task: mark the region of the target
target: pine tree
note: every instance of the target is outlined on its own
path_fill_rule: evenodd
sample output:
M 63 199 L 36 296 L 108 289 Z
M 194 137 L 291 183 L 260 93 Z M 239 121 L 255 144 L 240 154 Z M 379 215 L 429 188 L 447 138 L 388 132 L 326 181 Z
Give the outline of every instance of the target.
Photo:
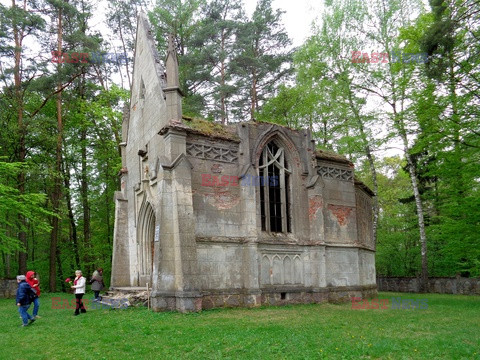
M 27 56 L 24 50 L 25 39 L 30 36 L 36 37 L 44 28 L 44 22 L 42 18 L 31 11 L 30 2 L 25 1 L 20 8 L 14 0 L 8 9 L 0 4 L 1 27 L 0 32 L 0 56 L 6 56 L 14 59 L 11 68 L 4 68 L 4 65 L 0 65 L 1 72 L 10 107 L 13 111 L 12 115 L 16 120 L 16 126 L 12 127 L 15 137 L 11 143 L 14 153 L 8 157 L 21 164 L 25 163 L 27 159 L 27 142 L 29 119 L 26 113 L 26 94 L 28 82 L 25 86 L 25 81 L 36 73 L 36 63 L 26 61 Z M 17 235 L 23 249 L 19 253 L 19 267 L 18 271 L 22 274 L 26 272 L 27 259 L 26 246 L 27 248 L 26 217 L 20 212 L 18 216 L 19 227 Z M 17 188 L 21 196 L 26 193 L 26 176 L 24 167 L 19 167 L 17 174 Z M 9 74 L 13 74 L 13 83 L 9 83 Z
M 107 23 L 113 31 L 119 37 L 120 45 L 116 46 L 114 44 L 113 48 L 116 54 L 121 54 L 124 61 L 116 64 L 121 74 L 121 80 L 123 83 L 123 77 L 122 68 L 124 69 L 128 82 L 128 89 L 131 90 L 131 77 L 133 62 L 129 60 L 133 57 L 136 35 L 136 26 L 139 13 L 146 8 L 147 4 L 145 0 L 130 0 L 126 1 L 116 0 L 112 0 L 108 2 Z
M 251 19 L 239 28 L 237 35 L 237 46 L 239 50 L 239 56 L 234 60 L 235 72 L 239 74 L 238 80 L 240 91 L 234 103 L 235 109 L 234 111 L 239 119 L 246 119 L 255 120 L 255 115 L 260 109 L 262 102 L 273 95 L 280 84 L 286 80 L 291 70 L 290 66 L 292 51 L 290 50 L 291 42 L 281 21 L 282 11 L 278 9 L 275 12 L 272 8 L 272 0 L 259 0 Z
M 225 124 L 229 116 L 232 96 L 237 92 L 238 88 L 233 80 L 234 76 L 232 63 L 239 52 L 235 45 L 235 35 L 241 25 L 245 20 L 244 10 L 240 0 L 230 0 L 224 1 L 214 0 L 204 6 L 202 13 L 202 20 L 193 38 L 190 53 L 190 59 L 195 62 L 197 71 L 196 78 L 203 89 L 202 93 L 205 98 L 208 117 L 212 117 Z

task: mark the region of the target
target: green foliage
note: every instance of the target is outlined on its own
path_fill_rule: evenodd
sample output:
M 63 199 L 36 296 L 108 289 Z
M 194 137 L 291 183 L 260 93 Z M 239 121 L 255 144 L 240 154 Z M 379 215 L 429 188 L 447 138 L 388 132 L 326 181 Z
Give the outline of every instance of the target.
M 161 53 L 165 54 L 167 34 L 174 34 L 179 61 L 181 87 L 185 94 L 183 104 L 185 115 L 210 118 L 226 123 L 228 119 L 237 120 L 252 119 L 255 111 L 259 110 L 263 102 L 274 93 L 279 85 L 286 80 L 290 69 L 289 64 L 291 55 L 288 49 L 291 43 L 281 21 L 282 11 L 272 9 L 271 0 L 260 0 L 251 19 L 246 19 L 241 1 L 158 0 L 154 9 L 148 14 L 155 32 Z
M 293 128 L 300 129 L 311 124 L 304 120 L 309 114 L 309 94 L 298 86 L 296 87 L 290 87 L 283 85 L 281 85 L 276 96 L 268 100 L 263 106 L 261 111 L 257 115 L 257 119 L 260 121 L 273 122 Z
M 412 168 L 419 191 L 428 240 L 428 267 L 431 275 L 450 276 L 460 272 L 465 275 L 475 276 L 479 274 L 479 257 L 474 235 L 479 223 L 478 210 L 471 205 L 480 202 L 478 196 L 479 124 L 477 111 L 478 87 L 471 82 L 478 73 L 478 58 L 472 58 L 469 49 L 478 49 L 478 42 L 473 44 L 472 37 L 478 30 L 478 25 L 471 21 L 478 17 L 473 10 L 475 6 L 456 9 L 457 4 L 434 4 L 433 13 L 423 13 L 419 2 L 399 0 L 387 3 L 333 2 L 326 5 L 321 27 L 295 53 L 296 82 L 293 86 L 282 86 L 273 98 L 267 101 L 258 115 L 259 120 L 276 122 L 297 128 L 310 127 L 321 147 L 334 150 L 346 155 L 357 164 L 358 174 L 374 189 L 378 187 L 379 217 L 377 251 L 377 270 L 379 274 L 398 275 L 418 275 L 421 267 L 418 215 L 411 177 L 408 173 Z M 400 61 L 385 63 L 352 63 L 351 56 L 354 51 L 366 52 L 371 48 L 380 51 L 411 53 L 426 51 L 432 56 L 426 64 Z M 413 164 L 409 166 L 399 158 L 377 158 L 374 153 L 386 146 L 398 146 L 399 140 Z M 439 24 L 453 23 L 449 20 L 453 13 L 457 20 L 455 32 L 447 26 L 438 33 Z M 441 76 L 431 77 L 431 69 L 436 69 Z M 427 39 L 434 52 L 425 47 Z M 389 124 L 388 130 L 381 130 L 383 124 Z M 469 32 L 461 31 L 460 22 Z M 372 169 L 378 167 L 378 177 Z
M 404 169 L 405 161 L 398 157 L 391 158 L 384 158 L 378 166 L 379 200 L 380 214 L 377 246 L 376 269 L 378 274 L 389 276 L 416 276 L 420 267 L 420 259 L 418 233 L 418 225 L 416 221 L 414 203 L 404 203 L 398 200 L 411 197 L 412 193 L 409 175 Z
M 89 31 L 88 24 L 92 3 L 88 1 L 27 2 L 26 10 L 1 8 L 2 24 L 0 31 L 2 70 L 2 80 L 5 85 L 0 92 L 0 124 L 4 130 L 0 135 L 1 166 L 9 175 L 0 178 L 2 197 L 0 201 L 3 210 L 0 214 L 0 226 L 2 238 L 0 276 L 12 276 L 20 262 L 18 254 L 25 255 L 28 269 L 34 268 L 45 281 L 51 274 L 50 259 L 52 235 L 48 233 L 54 215 L 59 218 L 59 231 L 56 236 L 57 250 L 53 249 L 57 273 L 57 283 L 62 284 L 63 273 L 70 273 L 81 266 L 88 273 L 95 266 L 104 266 L 109 271 L 111 255 L 114 212 L 112 202 L 114 191 L 119 187 L 117 175 L 120 169 L 121 110 L 128 99 L 128 92 L 115 85 L 108 85 L 109 64 L 78 63 L 63 63 L 59 66 L 45 66 L 50 59 L 51 46 L 49 36 L 56 37 L 58 13 L 61 7 L 63 16 L 63 52 L 97 52 L 102 42 L 100 36 Z M 42 56 L 28 57 L 31 43 L 26 43 L 19 54 L 22 67 L 18 94 L 10 67 L 13 56 L 7 52 L 15 49 L 12 27 L 15 23 L 23 25 L 19 20 L 12 20 L 12 13 L 23 14 L 27 26 L 22 36 L 29 36 L 42 50 L 34 49 Z M 62 112 L 63 128 L 60 134 L 57 120 L 56 91 L 58 84 L 62 84 Z M 56 180 L 60 180 L 60 201 L 58 211 L 52 207 Z M 59 173 L 56 168 L 55 155 L 59 135 L 63 139 Z M 29 18 L 38 17 L 37 28 L 29 28 Z M 46 23 L 50 23 L 47 34 L 36 30 Z M 22 233 L 25 237 L 25 244 L 20 241 Z
M 12 254 L 16 251 L 25 251 L 23 244 L 21 244 L 16 236 L 19 231 L 26 231 L 29 229 L 40 232 L 48 232 L 50 228 L 46 217 L 52 214 L 44 209 L 45 195 L 40 193 L 22 193 L 16 188 L 12 186 L 14 183 L 20 171 L 27 171 L 27 166 L 23 163 L 8 163 L 0 160 L 0 252 L 7 254 Z M 27 223 L 20 221 L 20 215 L 27 219 Z
M 479 46 L 474 34 L 478 31 L 478 4 L 468 2 L 467 8 L 455 3 L 442 3 L 435 0 L 432 4 L 432 15 L 426 20 L 420 17 L 417 27 L 424 32 L 416 42 L 421 49 L 429 53 L 429 60 L 424 69 L 426 88 L 422 91 L 417 91 L 414 108 L 419 128 L 418 135 L 413 151 L 416 157 L 423 185 L 423 198 L 428 207 L 429 234 L 432 242 L 432 257 L 429 265 L 437 275 L 452 275 L 459 273 L 465 276 L 478 276 L 480 272 L 478 264 L 480 257 L 475 233 L 480 223 L 480 214 L 477 206 L 472 205 L 480 202 L 479 194 L 478 165 L 480 158 L 480 124 L 475 105 L 479 94 L 476 79 L 479 73 L 479 59 L 471 54 L 479 50 Z
M 77 98 L 74 93 L 64 94 L 73 97 L 67 106 L 69 115 L 66 119 L 65 166 L 71 173 L 71 180 L 72 184 L 68 190 L 72 197 L 71 203 L 74 216 L 78 214 L 74 219 L 79 230 L 78 239 L 79 265 L 74 260 L 76 251 L 71 242 L 64 242 L 61 246 L 61 252 L 69 259 L 64 264 L 64 271 L 70 271 L 81 266 L 87 273 L 92 271 L 94 267 L 103 267 L 109 270 L 113 241 L 114 206 L 113 201 L 114 193 L 119 187 L 117 175 L 121 168 L 121 163 L 119 145 L 121 141 L 121 127 L 122 113 L 118 110 L 128 98 L 128 92 L 114 85 L 108 91 L 90 83 L 86 99 Z M 83 166 L 81 155 L 83 151 L 85 155 Z M 81 185 L 86 180 L 87 191 Z M 88 206 L 89 212 L 84 212 L 84 206 Z M 86 225 L 89 232 L 84 231 Z M 66 227 L 71 229 L 71 223 Z
M 167 40 L 169 34 L 173 35 L 178 57 L 179 67 L 180 86 L 185 95 L 183 107 L 186 114 L 193 116 L 200 116 L 206 107 L 204 96 L 200 93 L 198 88 L 204 80 L 205 74 L 202 70 L 203 62 L 197 58 L 195 51 L 194 38 L 197 32 L 202 30 L 201 10 L 204 0 L 157 0 L 156 5 L 153 10 L 149 13 L 149 17 L 159 48 L 161 56 L 165 59 L 167 47 Z
M 193 48 L 190 52 L 192 60 L 189 65 L 195 68 L 195 73 L 191 80 L 202 83 L 205 110 L 209 117 L 226 123 L 230 113 L 232 98 L 238 91 L 238 86 L 233 79 L 238 75 L 232 67 L 232 62 L 238 55 L 239 50 L 236 46 L 236 36 L 245 20 L 242 2 L 238 0 L 225 1 L 215 0 L 203 5 L 202 18 L 198 28 L 192 39 Z

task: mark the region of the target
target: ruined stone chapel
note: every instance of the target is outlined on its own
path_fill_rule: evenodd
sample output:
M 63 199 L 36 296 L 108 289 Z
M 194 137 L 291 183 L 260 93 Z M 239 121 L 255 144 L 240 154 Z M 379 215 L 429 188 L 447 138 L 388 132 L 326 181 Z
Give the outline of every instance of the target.
M 131 99 L 123 121 L 121 188 L 115 195 L 115 221 L 111 284 L 112 288 L 143 287 L 148 283 L 151 290 L 151 302 L 154 310 L 194 311 L 223 306 L 255 306 L 264 304 L 304 303 L 347 300 L 351 296 L 367 297 L 376 294 L 375 264 L 375 246 L 372 235 L 372 192 L 354 177 L 353 163 L 340 156 L 316 150 L 316 145 L 309 130 L 295 130 L 272 123 L 241 122 L 225 126 L 182 116 L 182 94 L 179 87 L 177 59 L 173 41 L 169 41 L 168 54 L 162 65 L 145 15 L 140 15 L 138 22 Z

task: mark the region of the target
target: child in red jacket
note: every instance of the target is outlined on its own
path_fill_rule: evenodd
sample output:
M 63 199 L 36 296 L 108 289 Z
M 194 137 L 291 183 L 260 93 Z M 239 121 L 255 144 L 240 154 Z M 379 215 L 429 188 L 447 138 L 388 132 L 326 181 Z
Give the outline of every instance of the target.
M 34 319 L 39 318 L 38 314 L 39 304 L 40 289 L 39 284 L 39 280 L 35 277 L 36 273 L 33 271 L 28 271 L 26 274 L 26 279 L 27 283 L 31 286 L 32 289 L 34 289 L 37 295 L 33 302 L 34 306 L 33 313 L 32 315 Z

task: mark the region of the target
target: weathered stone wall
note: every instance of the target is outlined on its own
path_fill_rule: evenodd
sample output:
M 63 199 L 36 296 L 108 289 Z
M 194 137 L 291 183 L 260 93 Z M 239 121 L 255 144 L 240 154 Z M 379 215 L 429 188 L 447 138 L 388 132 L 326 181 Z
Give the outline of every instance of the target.
M 365 247 L 371 250 L 375 250 L 375 245 L 373 237 L 373 221 L 372 223 L 373 215 L 372 200 L 371 196 L 374 194 L 370 194 L 355 183 L 356 205 L 357 224 L 358 238 L 358 245 Z
M 225 244 L 197 243 L 197 253 L 199 280 L 198 284 L 200 289 L 242 289 L 244 285 L 243 245 L 239 244 Z
M 0 279 L 0 298 L 13 298 L 16 296 L 16 292 L 18 285 L 17 286 L 17 281 L 13 279 Z
M 115 270 L 111 275 L 111 286 L 130 286 L 130 280 L 129 256 L 128 229 L 128 204 L 124 198 L 122 192 L 115 192 L 115 219 L 114 228 L 115 248 L 112 259 L 112 266 Z
M 359 277 L 360 285 L 369 285 L 376 284 L 375 256 L 375 252 L 363 249 L 359 249 L 359 255 L 358 253 L 359 261 Z
M 480 278 L 446 277 L 441 277 L 437 278 L 429 278 L 428 285 L 428 292 L 431 293 L 454 294 L 475 295 L 480 295 Z M 407 292 L 411 292 L 416 293 L 420 292 L 420 279 L 412 277 L 377 277 L 377 281 L 378 291 Z
M 371 229 L 368 225 L 369 194 L 356 187 L 351 165 L 326 161 L 318 162 L 314 155 L 309 154 L 309 137 L 302 133 L 269 124 L 243 124 L 238 127 L 240 143 L 226 141 L 196 134 L 187 134 L 187 155 L 192 167 L 192 192 L 196 231 L 199 289 L 206 291 L 219 291 L 231 301 L 243 303 L 227 296 L 245 289 L 278 295 L 294 288 L 301 288 L 303 292 L 328 286 L 375 286 L 374 251 L 360 250 L 358 246 L 374 248 L 371 244 Z M 250 163 L 256 164 L 262 149 L 273 138 L 280 141 L 287 151 L 287 158 L 292 174 L 292 233 L 272 233 L 260 231 L 259 195 L 258 186 L 241 186 L 239 178 L 245 174 L 256 175 L 255 169 Z M 357 234 L 356 208 L 359 201 L 362 206 L 362 217 L 363 231 Z M 213 176 L 220 182 L 224 178 L 230 183 L 225 187 L 214 183 Z M 238 178 L 239 185 L 232 186 L 231 181 Z M 254 245 L 247 251 L 245 247 L 247 243 Z M 314 177 L 306 176 L 307 169 Z M 292 298 L 298 298 L 298 290 Z M 262 302 L 271 303 L 263 298 Z M 337 245 L 331 247 L 328 243 Z
M 326 278 L 327 286 L 337 287 L 338 286 L 354 286 L 359 285 L 360 281 L 359 274 L 358 249 L 354 248 L 331 247 L 326 249 L 326 267 L 327 271 Z
M 311 132 L 307 130 L 294 130 L 274 124 L 246 122 L 224 127 L 182 117 L 177 64 L 173 42 L 170 37 L 165 68 L 161 67 L 146 17 L 141 14 L 138 26 L 130 108 L 126 111 L 122 132 L 121 192 L 116 193 L 116 213 L 112 286 L 152 286 L 152 307 L 157 310 L 195 311 L 200 309 L 221 306 L 254 306 L 262 304 L 301 303 L 348 300 L 349 296 L 367 297 L 376 295 L 374 251 L 371 223 L 371 191 L 354 178 L 353 163 L 341 157 L 316 151 Z M 272 161 L 279 162 L 280 180 L 280 201 L 276 200 L 274 221 L 281 221 L 281 231 L 270 231 L 269 214 L 271 207 L 261 200 L 259 186 L 242 184 L 242 180 L 259 176 L 262 153 Z M 275 160 L 263 150 L 272 140 L 280 149 Z M 204 186 L 215 176 L 220 183 Z
M 325 161 L 318 161 L 318 173 L 322 178 L 324 182 L 323 195 L 324 193 L 324 213 L 325 241 L 327 244 L 344 245 L 352 245 L 357 243 L 356 199 L 353 178 L 353 169 L 346 165 L 342 164 L 337 164 Z
M 224 141 L 208 139 L 207 137 L 189 137 L 187 139 L 187 155 L 194 170 L 192 177 L 193 203 L 195 216 L 196 236 L 201 239 L 220 240 L 224 237 L 229 238 L 239 238 L 245 236 L 246 210 L 242 202 L 243 189 L 238 178 L 238 144 Z
M 259 280 L 262 290 L 270 291 L 282 286 L 286 288 L 311 286 L 318 287 L 322 286 L 319 272 L 324 262 L 324 256 L 319 255 L 319 251 L 323 254 L 323 248 L 317 247 L 293 246 L 263 245 L 259 248 L 260 270 L 260 278 Z

